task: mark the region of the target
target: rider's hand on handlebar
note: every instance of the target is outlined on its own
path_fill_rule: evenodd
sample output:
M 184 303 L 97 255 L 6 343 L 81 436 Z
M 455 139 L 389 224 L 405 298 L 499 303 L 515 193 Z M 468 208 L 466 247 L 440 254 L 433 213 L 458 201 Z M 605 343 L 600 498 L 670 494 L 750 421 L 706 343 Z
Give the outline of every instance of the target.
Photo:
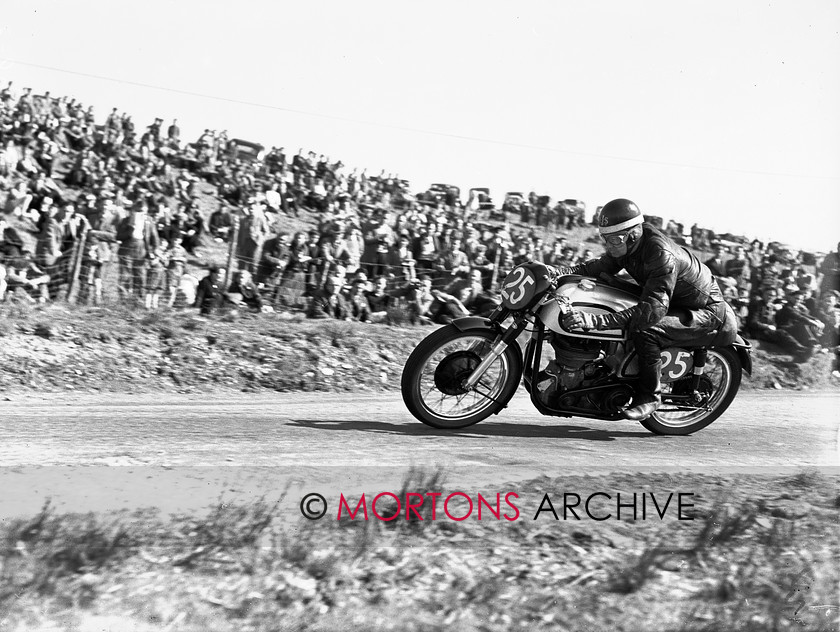
M 563 326 L 569 329 L 581 329 L 585 331 L 596 328 L 597 320 L 596 316 L 587 312 L 583 312 L 572 308 L 572 311 L 563 317 L 562 322 Z

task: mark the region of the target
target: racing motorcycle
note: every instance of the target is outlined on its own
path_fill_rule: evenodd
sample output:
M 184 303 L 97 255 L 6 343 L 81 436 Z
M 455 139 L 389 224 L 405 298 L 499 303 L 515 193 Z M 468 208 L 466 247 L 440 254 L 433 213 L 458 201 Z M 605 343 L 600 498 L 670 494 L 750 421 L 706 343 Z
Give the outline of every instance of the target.
M 621 419 L 637 388 L 639 360 L 625 330 L 568 330 L 561 321 L 573 309 L 600 314 L 621 311 L 638 303 L 642 291 L 638 285 L 605 275 L 598 279 L 577 275 L 560 275 L 542 263 L 528 262 L 515 267 L 503 281 L 500 306 L 488 317 L 463 317 L 433 332 L 418 344 L 407 360 L 401 379 L 401 393 L 408 410 L 421 422 L 439 429 L 458 429 L 475 424 L 504 409 L 522 383 L 536 409 L 543 415 L 611 420 Z M 723 414 L 737 395 L 743 371 L 752 374 L 751 345 L 735 333 L 734 321 L 687 346 L 662 349 L 662 406 L 640 424 L 651 432 L 666 435 L 687 435 L 703 429 Z M 531 336 L 520 345 L 519 336 L 527 331 Z

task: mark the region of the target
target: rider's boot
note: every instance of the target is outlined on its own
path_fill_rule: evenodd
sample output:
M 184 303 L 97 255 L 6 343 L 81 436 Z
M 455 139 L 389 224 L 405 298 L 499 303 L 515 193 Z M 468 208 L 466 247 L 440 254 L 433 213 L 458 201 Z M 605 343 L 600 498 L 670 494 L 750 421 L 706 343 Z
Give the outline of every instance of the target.
M 625 418 L 636 421 L 645 419 L 661 406 L 661 394 L 660 377 L 662 364 L 660 359 L 651 364 L 640 363 L 640 369 L 638 387 L 631 403 L 622 413 Z

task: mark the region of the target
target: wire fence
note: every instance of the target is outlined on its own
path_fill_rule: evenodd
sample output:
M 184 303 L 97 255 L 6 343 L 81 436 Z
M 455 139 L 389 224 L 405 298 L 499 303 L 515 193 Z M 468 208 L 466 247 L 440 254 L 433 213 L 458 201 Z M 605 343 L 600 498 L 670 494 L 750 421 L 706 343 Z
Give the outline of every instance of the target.
M 59 256 L 46 255 L 36 252 L 34 257 L 5 262 L 7 294 L 22 295 L 34 301 L 66 302 L 84 305 L 123 305 L 150 308 L 182 308 L 195 306 L 198 283 L 208 272 L 209 264 L 199 264 L 180 247 L 152 252 L 139 248 L 134 252 L 124 244 L 97 238 L 97 232 L 86 229 Z M 263 302 L 277 310 L 305 310 L 311 298 L 330 279 L 348 283 L 363 272 L 370 288 L 377 277 L 385 278 L 384 292 L 393 297 L 395 306 L 405 305 L 402 295 L 421 275 L 429 275 L 435 288 L 442 289 L 457 278 L 455 271 L 444 269 L 430 261 L 403 260 L 396 262 L 383 256 L 370 260 L 338 261 L 322 257 L 307 258 L 290 263 L 282 261 L 267 272 L 261 244 L 254 249 L 239 250 L 235 231 L 227 244 L 226 262 L 217 266 L 225 269 L 219 283 L 225 289 L 231 286 L 237 271 L 247 270 L 255 280 Z

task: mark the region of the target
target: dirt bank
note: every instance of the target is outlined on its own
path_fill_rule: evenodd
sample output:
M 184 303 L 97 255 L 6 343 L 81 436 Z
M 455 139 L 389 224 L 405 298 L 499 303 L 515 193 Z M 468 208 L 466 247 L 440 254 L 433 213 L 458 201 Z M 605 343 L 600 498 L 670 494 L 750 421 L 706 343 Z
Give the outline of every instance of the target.
M 133 311 L 123 308 L 87 308 L 62 305 L 36 306 L 13 304 L 0 307 L 0 338 L 3 360 L 0 364 L 0 390 L 7 395 L 23 392 L 99 391 L 132 393 L 157 392 L 214 392 L 264 390 L 287 391 L 378 391 L 398 389 L 403 362 L 418 341 L 430 332 L 430 327 L 398 327 L 342 322 L 309 321 L 289 314 L 254 315 L 244 314 L 204 318 L 193 312 L 157 312 Z M 819 355 L 803 366 L 791 363 L 789 357 L 757 347 L 754 353 L 754 376 L 745 379 L 744 388 L 807 389 L 838 388 L 830 379 L 830 355 Z

